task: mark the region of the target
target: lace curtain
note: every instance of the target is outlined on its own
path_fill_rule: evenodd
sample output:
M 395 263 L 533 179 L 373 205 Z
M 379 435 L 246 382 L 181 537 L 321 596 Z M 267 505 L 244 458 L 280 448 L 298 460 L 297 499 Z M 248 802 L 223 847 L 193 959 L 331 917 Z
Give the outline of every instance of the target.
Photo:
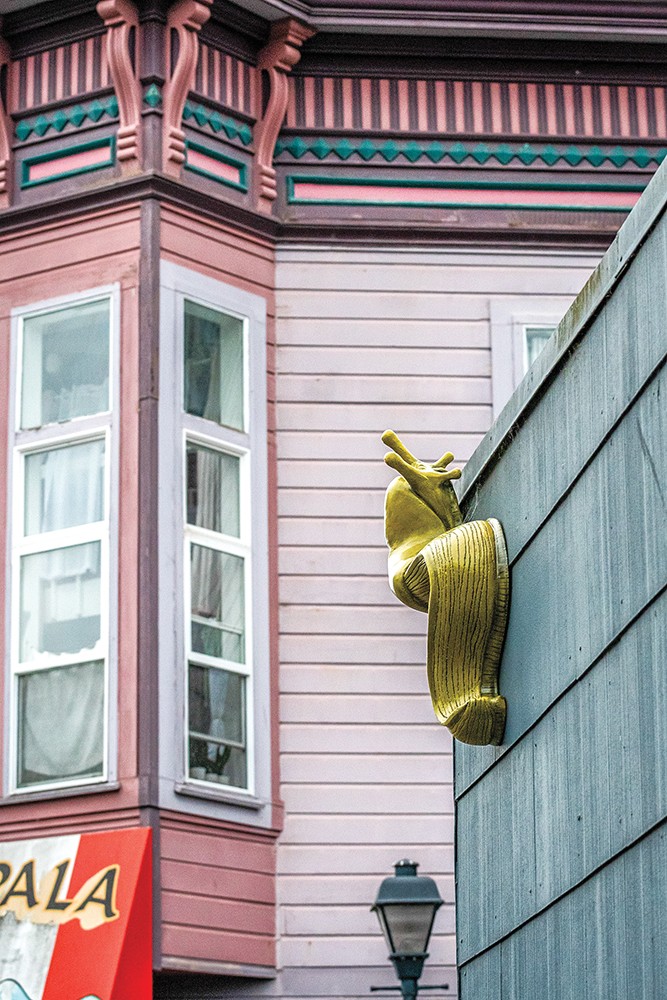
M 104 669 L 102 661 L 51 669 L 23 676 L 19 678 L 20 734 L 20 779 L 22 783 L 29 783 L 101 774 L 103 765 L 104 703 Z
M 102 661 L 46 668 L 19 678 L 21 780 L 24 784 L 101 773 L 103 758 L 104 707 L 104 673 Z M 25 662 L 93 650 L 100 637 L 100 542 L 95 541 L 23 556 L 21 567 L 21 660 Z M 26 456 L 26 529 L 30 535 L 97 522 L 104 517 L 104 442 L 94 441 Z

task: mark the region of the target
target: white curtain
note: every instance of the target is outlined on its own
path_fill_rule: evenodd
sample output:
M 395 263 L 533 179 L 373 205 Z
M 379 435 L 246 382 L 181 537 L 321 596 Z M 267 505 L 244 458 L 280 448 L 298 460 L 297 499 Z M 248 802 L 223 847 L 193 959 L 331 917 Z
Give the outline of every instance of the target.
M 25 783 L 43 780 L 64 779 L 82 774 L 101 774 L 103 757 L 104 712 L 104 671 L 102 662 L 81 664 L 41 671 L 20 677 L 20 729 L 21 733 L 20 778 Z
M 27 458 L 41 459 L 42 497 L 39 531 L 45 532 L 67 527 L 95 522 L 104 517 L 104 441 L 98 440 L 47 451 Z
M 21 562 L 21 660 L 25 662 L 41 652 L 74 652 L 93 647 L 99 635 L 100 591 L 100 542 L 91 542 L 24 556 Z M 104 441 L 98 440 L 33 454 L 26 456 L 26 529 L 28 534 L 37 534 L 99 521 L 104 518 Z M 58 629 L 52 626 L 60 622 L 70 634 L 55 640 Z M 98 635 L 91 640 L 91 621 L 98 618 Z
M 22 785 L 101 772 L 103 757 L 104 705 L 104 671 L 102 661 L 48 668 L 19 676 L 20 734 L 20 781 Z M 27 555 L 21 559 L 21 661 L 50 661 L 53 655 L 74 654 L 93 649 L 100 638 L 100 572 L 101 542 L 95 541 Z M 104 441 L 98 440 L 31 454 L 26 457 L 26 531 L 34 535 L 99 521 L 104 518 Z

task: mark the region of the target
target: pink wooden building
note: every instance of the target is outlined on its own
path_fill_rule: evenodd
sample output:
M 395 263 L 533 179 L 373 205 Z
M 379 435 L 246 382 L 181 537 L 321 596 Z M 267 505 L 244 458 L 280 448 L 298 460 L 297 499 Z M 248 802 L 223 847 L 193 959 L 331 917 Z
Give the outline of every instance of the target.
M 386 471 L 380 434 L 391 425 L 425 458 L 451 449 L 463 464 L 590 273 L 665 154 L 667 131 L 663 4 L 569 1 L 547 12 L 541 3 L 279 0 L 76 0 L 69 4 L 0 0 L 0 522 L 0 634 L 3 717 L 0 849 L 13 842 L 146 827 L 152 831 L 152 963 L 156 998 L 355 998 L 395 981 L 370 904 L 394 861 L 409 854 L 438 882 L 443 898 L 424 978 L 456 994 L 451 741 L 433 717 L 426 689 L 424 619 L 396 603 L 388 589 L 382 521 Z M 0 983 L 17 972 L 0 953 Z M 0 933 L 10 924 L 0 883 Z M 108 1000 L 137 995 L 126 982 Z

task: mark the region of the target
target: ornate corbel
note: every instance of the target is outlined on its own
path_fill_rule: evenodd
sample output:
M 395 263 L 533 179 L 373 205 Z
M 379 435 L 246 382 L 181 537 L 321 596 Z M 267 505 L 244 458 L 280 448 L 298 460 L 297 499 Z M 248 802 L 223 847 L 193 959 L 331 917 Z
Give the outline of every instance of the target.
M 178 38 L 178 57 L 173 72 L 169 72 L 164 91 L 163 102 L 164 109 L 163 122 L 163 168 L 166 174 L 179 177 L 181 166 L 185 160 L 185 134 L 181 126 L 183 111 L 187 95 L 193 86 L 199 53 L 199 32 L 210 16 L 210 6 L 213 0 L 180 0 L 169 10 L 168 19 L 166 63 L 169 71 L 171 67 L 171 33 L 176 30 Z
M 273 156 L 276 142 L 286 112 L 288 99 L 288 84 L 287 75 L 300 59 L 302 44 L 316 32 L 296 19 L 288 18 L 273 23 L 268 43 L 258 54 L 258 70 L 267 72 L 269 79 L 269 96 L 266 108 L 258 124 L 255 154 L 256 161 L 255 174 L 255 197 L 257 208 L 268 213 L 277 195 L 276 176 L 273 166 Z
M 381 440 L 393 449 L 384 461 L 400 475 L 388 487 L 385 505 L 385 528 L 389 549 L 389 579 L 394 594 L 409 607 L 428 613 L 427 671 L 433 707 L 438 720 L 461 742 L 477 745 L 497 745 L 502 741 L 506 715 L 506 701 L 498 692 L 498 671 L 509 611 L 509 569 L 503 529 L 496 519 L 464 522 L 451 481 L 461 476 L 459 469 L 446 470 L 454 455 L 448 453 L 432 465 L 420 462 L 405 447 L 393 431 L 386 431 Z
M 9 97 L 8 91 L 4 101 L 0 92 L 0 208 L 6 208 L 9 204 L 10 170 L 11 160 L 11 121 L 9 115 Z M 0 36 L 0 71 L 5 70 L 7 81 L 7 91 L 9 90 L 11 56 L 8 43 Z
M 106 39 L 107 59 L 118 103 L 120 122 L 117 135 L 117 157 L 125 171 L 134 171 L 139 168 L 141 160 L 141 89 L 138 63 L 140 48 L 138 36 L 135 43 L 136 63 L 133 67 L 130 51 L 130 33 L 132 28 L 139 32 L 138 12 L 132 0 L 100 0 L 96 8 L 107 29 Z

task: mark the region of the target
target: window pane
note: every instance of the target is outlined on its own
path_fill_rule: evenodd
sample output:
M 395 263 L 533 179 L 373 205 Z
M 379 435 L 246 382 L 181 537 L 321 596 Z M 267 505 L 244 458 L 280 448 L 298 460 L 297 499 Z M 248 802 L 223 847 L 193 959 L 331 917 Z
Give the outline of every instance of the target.
M 239 457 L 193 444 L 187 444 L 187 521 L 191 524 L 238 537 L 239 533 L 239 515 L 240 509 L 239 496 L 240 462 Z
M 191 545 L 191 596 L 192 630 L 191 639 L 193 651 L 239 663 L 245 662 L 245 643 L 244 560 L 240 557 L 198 545 Z
M 28 454 L 25 459 L 25 535 L 56 530 L 104 520 L 104 440 L 96 440 L 79 444 Z
M 109 330 L 110 302 L 106 300 L 79 305 L 45 314 L 26 318 L 23 329 L 23 361 L 21 423 L 22 428 L 30 428 L 106 411 L 109 407 Z
M 25 556 L 21 560 L 20 645 L 20 662 L 27 662 L 46 654 L 76 653 L 93 649 L 100 638 L 100 542 L 86 544 Z
M 184 312 L 184 407 L 186 412 L 238 430 L 244 430 L 243 320 L 186 300 Z
M 76 778 L 98 776 L 103 773 L 104 723 L 104 666 L 102 661 L 40 671 L 18 676 L 18 783 L 20 787 L 32 784 Z
M 527 368 L 530 368 L 556 329 L 554 326 L 525 326 Z
M 189 769 L 190 777 L 241 787 L 247 786 L 247 776 L 245 738 L 245 677 L 220 669 L 203 667 L 191 664 L 189 668 Z

